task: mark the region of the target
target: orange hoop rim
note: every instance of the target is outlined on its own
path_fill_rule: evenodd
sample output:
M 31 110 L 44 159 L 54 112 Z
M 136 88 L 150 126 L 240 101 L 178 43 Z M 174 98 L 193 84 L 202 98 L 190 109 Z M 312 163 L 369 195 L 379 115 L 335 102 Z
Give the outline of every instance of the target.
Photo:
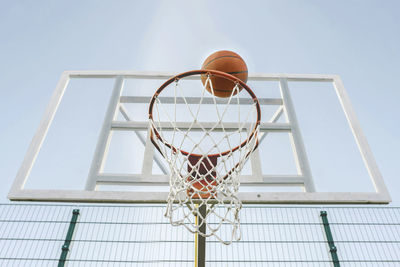
M 206 156 L 210 157 L 215 156 L 224 156 L 237 150 L 238 149 L 243 147 L 252 140 L 253 137 L 257 137 L 257 128 L 259 127 L 261 119 L 261 110 L 258 98 L 247 84 L 238 78 L 230 74 L 221 71 L 211 70 L 193 70 L 176 75 L 172 77 L 162 84 L 157 90 L 154 94 L 150 101 L 149 106 L 149 120 L 153 122 L 151 124 L 150 135 L 150 139 L 153 144 L 160 153 L 163 154 L 160 147 L 154 139 L 155 137 L 159 140 L 166 146 L 175 152 L 179 151 L 184 155 L 202 156 Z M 174 82 L 186 77 L 196 75 L 205 75 L 215 76 L 227 79 L 239 85 L 249 93 L 252 99 L 256 105 L 257 115 L 257 120 L 251 133 L 247 139 L 243 142 L 234 148 L 230 150 L 225 151 L 221 153 L 212 154 L 208 155 L 204 155 L 192 153 L 187 152 L 181 149 L 176 148 L 163 139 L 157 129 L 155 128 L 153 118 L 153 110 L 154 104 L 156 100 L 162 91 L 169 85 Z M 258 140 L 257 142 L 254 149 L 258 146 Z

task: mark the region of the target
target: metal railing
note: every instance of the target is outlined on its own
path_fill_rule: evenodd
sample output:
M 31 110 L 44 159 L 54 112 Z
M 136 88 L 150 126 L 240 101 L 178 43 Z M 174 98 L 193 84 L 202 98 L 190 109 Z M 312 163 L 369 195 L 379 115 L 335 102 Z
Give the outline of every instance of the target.
M 164 217 L 164 205 L 62 205 L 40 204 L 0 204 L 0 266 L 56 266 L 60 261 L 60 256 L 71 224 L 74 209 L 79 209 L 79 215 L 69 245 L 69 250 L 64 262 L 69 266 L 194 266 L 194 236 L 182 227 L 172 227 Z M 400 207 L 353 207 L 279 206 L 245 205 L 241 213 L 242 240 L 226 246 L 211 238 L 207 239 L 206 266 L 334 266 L 324 229 L 324 223 L 321 217 L 321 211 L 327 211 L 331 234 L 340 266 L 400 266 Z

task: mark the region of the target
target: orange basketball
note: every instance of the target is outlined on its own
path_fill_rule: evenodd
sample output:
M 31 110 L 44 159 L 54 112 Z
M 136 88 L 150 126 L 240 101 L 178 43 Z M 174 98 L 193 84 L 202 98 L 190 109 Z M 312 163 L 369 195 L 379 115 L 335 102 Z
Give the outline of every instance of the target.
M 248 76 L 248 71 L 247 66 L 245 62 L 237 53 L 230 51 L 225 50 L 221 50 L 214 53 L 209 56 L 204 62 L 201 69 L 208 70 L 215 70 L 225 72 L 234 76 L 246 83 Z M 220 77 L 210 77 L 212 84 L 215 96 L 220 97 L 227 97 L 231 96 L 233 90 L 235 85 L 233 81 Z M 206 75 L 202 75 L 201 79 L 204 85 L 207 79 Z M 210 93 L 212 93 L 211 89 L 209 85 L 207 85 L 206 88 Z M 234 92 L 234 96 L 235 94 L 238 92 Z

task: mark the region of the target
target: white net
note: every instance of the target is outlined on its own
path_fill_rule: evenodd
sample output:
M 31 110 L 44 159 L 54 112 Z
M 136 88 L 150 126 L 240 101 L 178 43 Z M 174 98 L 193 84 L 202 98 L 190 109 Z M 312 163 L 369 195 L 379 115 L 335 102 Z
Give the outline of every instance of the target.
M 185 79 L 177 79 L 166 87 L 155 99 L 150 119 L 153 143 L 168 162 L 170 169 L 170 191 L 167 202 L 166 216 L 172 225 L 184 225 L 191 233 L 197 233 L 205 237 L 214 236 L 224 244 L 229 244 L 234 240 L 240 240 L 240 221 L 239 212 L 242 206 L 241 202 L 237 195 L 240 183 L 239 178 L 240 173 L 249 156 L 256 146 L 259 127 L 257 118 L 259 109 L 258 101 L 245 90 L 241 90 L 241 85 L 232 83 L 232 95 L 227 98 L 219 98 L 207 92 L 206 87 L 214 91 L 211 78 L 207 75 L 204 85 L 196 79 L 195 84 L 185 83 Z M 220 235 L 222 226 L 228 228 Z

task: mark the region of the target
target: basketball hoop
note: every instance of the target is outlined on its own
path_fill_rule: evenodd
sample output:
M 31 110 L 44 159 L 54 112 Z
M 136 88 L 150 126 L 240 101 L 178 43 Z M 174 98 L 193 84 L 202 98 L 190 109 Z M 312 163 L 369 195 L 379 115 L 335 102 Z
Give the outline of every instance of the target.
M 241 202 L 237 195 L 240 183 L 239 178 L 240 173 L 245 163 L 258 144 L 258 135 L 261 116 L 260 106 L 257 98 L 248 85 L 232 75 L 223 72 L 211 70 L 196 70 L 177 75 L 166 81 L 155 93 L 149 104 L 150 138 L 152 143 L 168 162 L 170 169 L 170 191 L 167 201 L 167 207 L 165 215 L 172 225 L 183 225 L 193 233 L 197 233 L 205 237 L 214 236 L 224 244 L 229 244 L 234 240 L 240 240 L 240 225 L 239 212 L 242 206 Z M 215 78 L 228 80 L 232 86 L 230 96 L 226 98 L 215 97 L 212 82 Z M 200 96 L 193 97 L 186 82 L 197 78 L 204 81 L 194 85 L 200 88 Z M 223 240 L 218 232 L 222 225 L 230 226 L 232 234 L 228 241 Z M 199 216 L 200 223 L 196 225 L 196 216 Z M 199 231 L 204 224 L 207 231 Z M 162 98 L 161 93 L 167 95 Z M 181 119 L 186 116 L 186 120 Z

